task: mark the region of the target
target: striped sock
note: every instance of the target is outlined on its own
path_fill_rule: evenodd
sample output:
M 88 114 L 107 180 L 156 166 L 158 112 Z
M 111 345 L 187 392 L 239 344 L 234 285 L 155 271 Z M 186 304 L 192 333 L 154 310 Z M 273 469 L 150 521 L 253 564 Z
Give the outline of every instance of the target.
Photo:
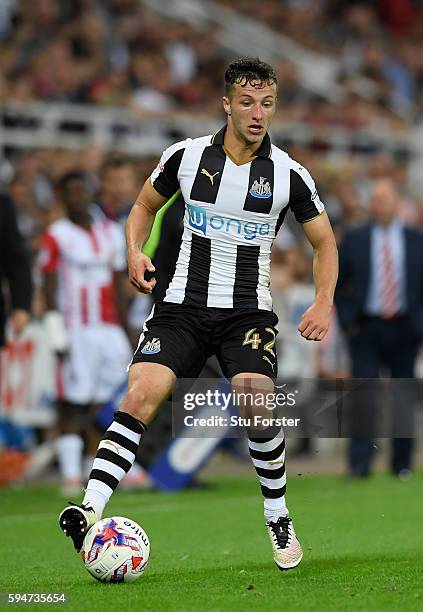
M 285 500 L 286 486 L 285 459 L 285 441 L 282 428 L 276 428 L 274 427 L 265 432 L 266 437 L 260 438 L 249 438 L 248 442 L 250 455 L 254 466 L 258 476 L 264 500 L 264 514 L 267 520 L 275 521 L 281 516 L 289 515 Z
M 118 411 L 115 415 L 115 419 L 104 435 L 99 445 L 90 475 L 84 498 L 83 503 L 93 506 L 98 515 L 101 516 L 105 506 L 119 483 L 133 465 L 142 434 L 146 429 L 145 425 L 127 413 Z

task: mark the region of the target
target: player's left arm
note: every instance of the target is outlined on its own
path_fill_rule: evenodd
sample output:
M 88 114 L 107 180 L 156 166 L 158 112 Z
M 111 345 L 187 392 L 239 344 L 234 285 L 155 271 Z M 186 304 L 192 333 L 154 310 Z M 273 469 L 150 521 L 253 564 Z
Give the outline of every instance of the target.
M 338 275 L 338 254 L 336 241 L 327 215 L 325 211 L 303 224 L 303 229 L 313 249 L 313 274 L 316 292 L 314 303 L 309 307 L 303 315 L 298 329 L 303 337 L 309 340 L 319 341 L 323 339 L 328 331 L 331 311 L 333 305 L 334 293 Z

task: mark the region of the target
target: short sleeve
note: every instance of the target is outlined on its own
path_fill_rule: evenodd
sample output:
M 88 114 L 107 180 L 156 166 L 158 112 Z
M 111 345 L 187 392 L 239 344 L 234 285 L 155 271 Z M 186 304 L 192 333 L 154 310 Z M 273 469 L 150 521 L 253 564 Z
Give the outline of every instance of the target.
M 57 271 L 59 263 L 60 251 L 56 238 L 51 234 L 47 232 L 42 237 L 40 249 L 38 257 L 38 267 L 43 272 L 53 272 Z
M 303 223 L 312 219 L 320 214 L 324 211 L 324 206 L 320 199 L 314 182 L 311 176 L 307 170 L 298 164 L 296 164 L 295 168 L 291 168 L 290 173 L 290 185 L 289 206 L 293 212 L 297 221 Z
M 172 197 L 180 188 L 179 183 L 178 174 L 184 151 L 191 139 L 187 139 L 171 146 L 164 151 L 158 164 L 151 176 L 151 183 L 154 189 L 162 196 L 168 198 Z

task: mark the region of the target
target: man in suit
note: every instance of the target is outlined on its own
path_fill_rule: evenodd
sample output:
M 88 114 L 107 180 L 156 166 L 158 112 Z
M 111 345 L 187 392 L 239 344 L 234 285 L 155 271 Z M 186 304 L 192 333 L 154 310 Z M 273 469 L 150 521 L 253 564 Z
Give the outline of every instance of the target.
M 2 289 L 5 280 L 8 287 L 10 310 L 10 323 L 12 332 L 16 335 L 20 334 L 29 321 L 32 291 L 31 269 L 29 255 L 22 237 L 18 229 L 16 215 L 13 205 L 9 197 L 3 194 L 0 197 L 0 348 L 5 342 L 5 327 L 7 316 L 6 300 Z
M 336 299 L 339 320 L 347 338 L 351 358 L 353 378 L 375 379 L 388 372 L 392 378 L 413 378 L 419 345 L 423 338 L 423 234 L 416 230 L 404 227 L 398 217 L 399 197 L 394 183 L 389 178 L 377 179 L 371 189 L 370 224 L 347 231 L 340 249 L 340 271 Z M 369 437 L 375 412 L 375 401 L 369 395 L 355 396 L 353 409 L 354 421 L 349 457 L 351 474 L 355 476 L 367 476 L 370 472 L 374 445 Z M 405 434 L 399 434 L 403 437 L 392 437 L 391 471 L 401 477 L 410 471 L 413 439 Z M 408 421 L 408 432 L 411 431 L 412 398 L 403 395 L 398 401 L 394 401 L 394 426 L 397 433 L 400 425 Z M 410 385 L 404 385 L 402 389 L 410 395 Z M 367 430 L 362 419 L 367 419 Z M 392 390 L 400 389 L 397 383 Z

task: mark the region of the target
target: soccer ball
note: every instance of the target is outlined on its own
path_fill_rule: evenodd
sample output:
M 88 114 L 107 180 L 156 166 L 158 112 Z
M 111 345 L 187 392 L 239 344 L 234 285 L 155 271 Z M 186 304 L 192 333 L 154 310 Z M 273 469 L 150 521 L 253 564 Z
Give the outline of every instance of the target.
M 82 552 L 82 558 L 86 568 L 93 577 L 102 582 L 131 582 L 140 577 L 147 567 L 150 551 L 150 545 L 148 537 L 143 529 L 133 520 L 123 517 L 113 517 L 103 519 L 97 522 L 90 528 L 85 537 Z

